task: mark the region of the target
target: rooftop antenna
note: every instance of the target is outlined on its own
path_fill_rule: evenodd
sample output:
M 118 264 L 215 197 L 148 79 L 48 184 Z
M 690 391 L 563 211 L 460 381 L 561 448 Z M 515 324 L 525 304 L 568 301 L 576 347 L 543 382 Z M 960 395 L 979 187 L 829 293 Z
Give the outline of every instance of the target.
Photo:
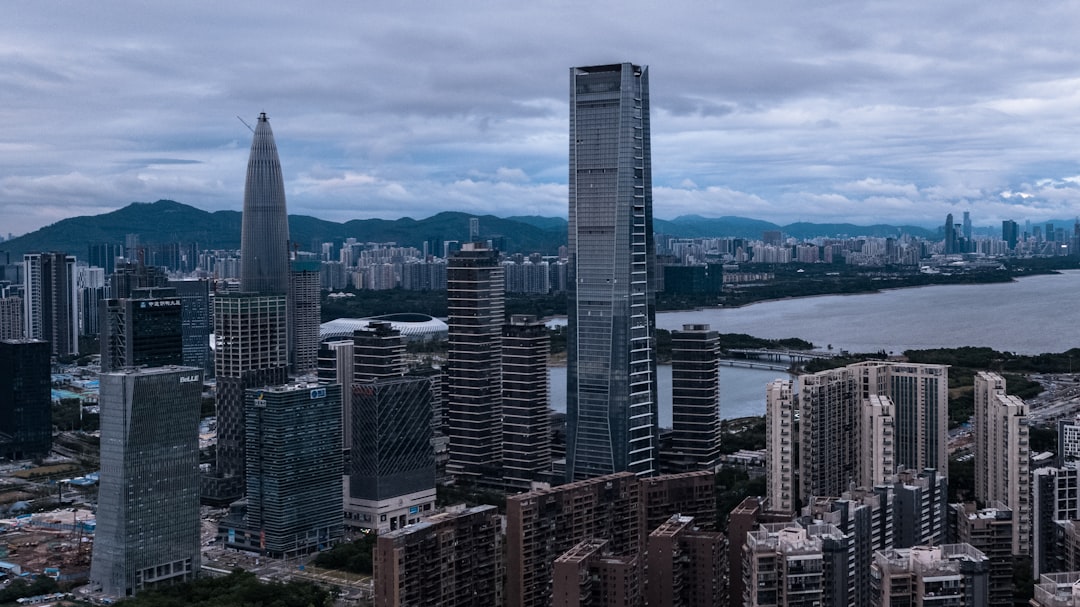
M 238 115 L 236 117 L 253 133 L 255 132 L 255 129 L 253 128 Z

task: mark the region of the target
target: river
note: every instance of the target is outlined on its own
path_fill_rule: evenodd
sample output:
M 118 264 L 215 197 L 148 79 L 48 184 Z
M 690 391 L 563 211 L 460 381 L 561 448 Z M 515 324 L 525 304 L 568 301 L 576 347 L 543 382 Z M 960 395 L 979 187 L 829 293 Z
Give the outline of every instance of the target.
M 722 308 L 657 313 L 657 327 L 675 331 L 690 323 L 705 323 L 722 333 L 742 333 L 764 338 L 798 337 L 814 343 L 816 347 L 855 352 L 902 352 L 909 349 L 947 348 L 963 346 L 984 346 L 1020 354 L 1058 353 L 1080 345 L 1080 269 L 1055 274 L 1025 277 L 1010 283 L 966 285 L 943 285 L 882 291 L 878 293 L 797 298 L 758 303 L 740 308 Z M 765 414 L 765 384 L 786 374 L 781 372 L 725 367 L 720 372 L 720 412 L 723 419 Z M 671 426 L 671 367 L 658 367 L 659 416 L 662 427 Z M 551 407 L 565 412 L 565 368 L 550 369 Z

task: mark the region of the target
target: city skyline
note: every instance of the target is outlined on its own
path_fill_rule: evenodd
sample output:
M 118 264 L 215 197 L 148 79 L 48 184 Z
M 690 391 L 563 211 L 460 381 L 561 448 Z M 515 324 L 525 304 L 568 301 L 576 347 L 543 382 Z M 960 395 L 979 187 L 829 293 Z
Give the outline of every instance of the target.
M 634 17 L 607 28 L 612 8 L 602 3 L 579 10 L 574 21 L 547 5 L 464 11 L 453 5 L 320 7 L 299 15 L 241 3 L 222 8 L 196 3 L 170 7 L 74 6 L 58 13 L 35 5 L 20 6 L 0 28 L 9 44 L 0 57 L 6 76 L 0 147 L 0 215 L 3 233 L 22 234 L 72 215 L 97 214 L 137 201 L 176 199 L 209 210 L 234 209 L 243 192 L 234 167 L 242 161 L 248 132 L 235 115 L 252 124 L 253 107 L 283 120 L 277 141 L 290 160 L 284 184 L 293 212 L 334 220 L 361 217 L 429 216 L 447 205 L 469 213 L 562 215 L 567 192 L 564 75 L 567 66 L 637 59 L 662 73 L 653 96 L 656 216 L 665 219 L 691 213 L 758 217 L 781 224 L 796 221 L 911 222 L 935 226 L 947 212 L 971 211 L 977 228 L 1011 219 L 1039 221 L 1071 217 L 1080 188 L 1075 152 L 1076 45 L 1066 34 L 1080 17 L 1066 5 L 993 7 L 976 4 L 925 7 L 917 11 L 884 5 L 714 7 L 679 10 L 642 3 L 620 8 Z M 276 41 L 272 53 L 252 39 Z

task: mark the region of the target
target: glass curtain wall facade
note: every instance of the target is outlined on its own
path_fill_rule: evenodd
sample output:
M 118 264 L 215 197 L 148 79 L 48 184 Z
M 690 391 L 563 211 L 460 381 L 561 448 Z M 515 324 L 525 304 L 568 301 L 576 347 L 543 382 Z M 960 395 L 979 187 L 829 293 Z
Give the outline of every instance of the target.
M 655 305 L 648 77 L 647 67 L 625 64 L 570 68 L 569 228 L 567 422 L 567 480 L 584 479 L 623 470 L 643 475 L 655 474 L 658 426 L 654 347 Z

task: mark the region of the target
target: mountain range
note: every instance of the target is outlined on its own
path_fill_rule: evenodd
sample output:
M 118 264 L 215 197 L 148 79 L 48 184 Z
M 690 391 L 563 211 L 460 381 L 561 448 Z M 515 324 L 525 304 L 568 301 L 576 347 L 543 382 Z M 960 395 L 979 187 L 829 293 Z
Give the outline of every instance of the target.
M 93 243 L 124 243 L 127 235 L 136 234 L 142 244 L 197 243 L 201 249 L 238 249 L 240 245 L 241 212 L 237 211 L 208 212 L 176 201 L 161 200 L 151 203 L 134 203 L 115 211 L 99 215 L 68 218 L 25 235 L 0 243 L 0 253 L 6 252 L 15 260 L 25 252 L 64 251 L 82 257 Z M 361 242 L 390 242 L 420 248 L 428 241 L 467 240 L 469 232 L 469 220 L 477 215 L 448 211 L 423 219 L 402 218 L 397 220 L 367 219 L 338 223 L 300 215 L 289 215 L 290 237 L 301 249 L 317 251 L 321 242 L 340 243 L 349 237 Z M 787 236 L 803 239 L 818 237 L 893 236 L 904 234 L 926 238 L 941 238 L 940 233 L 914 226 L 795 223 L 783 226 L 766 221 L 732 216 L 711 218 L 689 215 L 670 220 L 654 220 L 654 229 L 658 234 L 685 238 L 726 237 L 761 239 L 763 231 L 778 230 Z M 480 236 L 484 240 L 501 238 L 507 252 L 555 254 L 560 246 L 566 244 L 567 220 L 559 217 L 522 216 L 502 218 L 490 215 L 479 216 Z

